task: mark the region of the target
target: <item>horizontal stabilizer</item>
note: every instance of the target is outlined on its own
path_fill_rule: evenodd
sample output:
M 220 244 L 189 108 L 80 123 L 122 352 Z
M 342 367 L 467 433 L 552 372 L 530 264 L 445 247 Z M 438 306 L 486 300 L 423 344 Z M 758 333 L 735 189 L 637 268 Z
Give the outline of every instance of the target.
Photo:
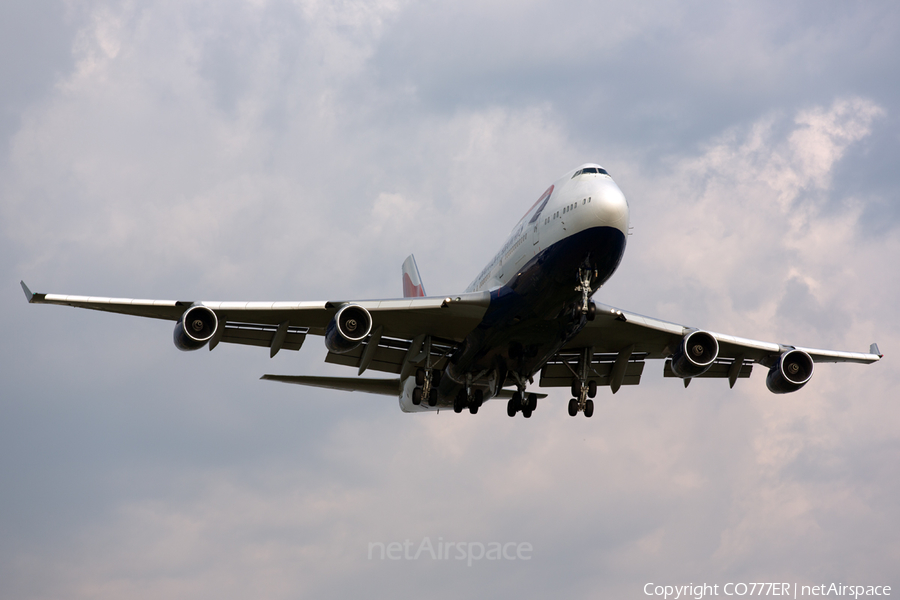
M 400 396 L 400 378 L 387 379 L 381 378 L 329 377 L 321 376 L 297 376 L 275 375 L 265 374 L 260 379 L 345 391 L 358 391 L 375 394 L 394 396 Z
M 517 391 L 514 389 L 502 388 L 504 389 L 499 390 L 495 398 L 500 399 L 511 399 Z M 543 399 L 548 397 L 548 394 L 544 393 L 533 393 L 539 399 Z

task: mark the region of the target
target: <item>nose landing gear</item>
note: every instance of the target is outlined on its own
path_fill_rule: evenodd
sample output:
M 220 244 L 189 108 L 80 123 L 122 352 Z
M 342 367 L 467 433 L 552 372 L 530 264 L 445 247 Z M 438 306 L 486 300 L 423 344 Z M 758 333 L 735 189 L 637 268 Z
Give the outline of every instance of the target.
M 580 310 L 586 317 L 588 321 L 593 321 L 596 316 L 596 305 L 589 299 L 592 292 L 591 285 L 592 274 L 596 278 L 596 271 L 589 269 L 579 269 L 578 273 L 579 283 L 574 290 L 582 293 L 582 301 Z

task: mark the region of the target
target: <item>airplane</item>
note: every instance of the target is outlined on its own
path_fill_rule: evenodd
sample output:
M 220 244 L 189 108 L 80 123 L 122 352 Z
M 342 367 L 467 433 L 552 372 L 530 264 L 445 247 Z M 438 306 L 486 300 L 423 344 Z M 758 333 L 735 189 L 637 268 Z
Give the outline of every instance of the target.
M 507 415 L 530 417 L 545 394 L 527 390 L 537 376 L 539 388 L 570 387 L 569 414 L 592 417 L 598 387 L 608 386 L 614 395 L 622 386 L 639 384 L 646 360 L 663 359 L 664 376 L 683 379 L 685 388 L 695 378 L 726 378 L 731 386 L 751 374 L 754 363 L 767 368 L 766 385 L 775 394 L 795 392 L 810 382 L 816 362 L 873 363 L 883 358 L 876 343 L 865 353 L 822 350 L 747 339 L 667 322 L 594 302 L 591 297 L 614 274 L 623 257 L 630 226 L 628 201 L 608 172 L 598 164 L 588 163 L 566 173 L 546 189 L 516 224 L 498 252 L 461 295 L 427 296 L 413 254 L 401 265 L 403 298 L 381 300 L 298 302 L 209 302 L 146 300 L 33 293 L 21 282 L 29 303 L 63 305 L 175 321 L 174 344 L 185 352 L 230 343 L 268 347 L 272 357 L 281 350 L 299 350 L 308 335 L 325 336 L 326 362 L 357 368 L 357 377 L 336 377 L 265 374 L 261 379 L 339 390 L 398 396 L 402 412 L 424 412 L 451 409 L 476 414 L 485 401 L 495 398 L 507 399 Z M 395 377 L 361 378 L 367 370 L 389 373 Z

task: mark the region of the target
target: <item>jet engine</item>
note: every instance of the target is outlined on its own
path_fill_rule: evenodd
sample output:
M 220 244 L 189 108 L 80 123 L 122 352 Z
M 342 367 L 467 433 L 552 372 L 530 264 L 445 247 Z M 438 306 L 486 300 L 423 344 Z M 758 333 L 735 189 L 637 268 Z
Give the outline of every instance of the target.
M 335 353 L 346 353 L 358 347 L 370 332 L 372 327 L 372 319 L 370 313 L 361 306 L 353 304 L 346 304 L 339 309 L 334 317 L 327 327 L 325 335 L 325 344 L 328 350 Z
M 709 333 L 697 330 L 686 335 L 673 354 L 671 366 L 674 373 L 680 378 L 690 378 L 698 376 L 708 370 L 717 357 L 719 349 L 717 340 Z
M 207 307 L 198 305 L 189 308 L 181 317 L 174 330 L 174 342 L 177 348 L 184 351 L 196 350 L 204 346 L 214 335 L 218 326 L 218 320 L 214 311 Z
M 812 377 L 814 366 L 811 356 L 804 351 L 793 349 L 780 355 L 776 364 L 771 367 L 767 376 L 766 385 L 771 392 L 778 394 L 794 392 L 803 387 Z

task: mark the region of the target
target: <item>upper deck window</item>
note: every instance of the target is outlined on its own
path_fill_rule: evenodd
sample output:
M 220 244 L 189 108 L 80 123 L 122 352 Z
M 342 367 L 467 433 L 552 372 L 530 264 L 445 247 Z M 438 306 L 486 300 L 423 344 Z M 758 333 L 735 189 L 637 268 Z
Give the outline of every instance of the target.
M 583 174 L 600 174 L 609 176 L 608 172 L 604 169 L 599 167 L 586 167 L 577 171 L 576 171 L 572 177 L 573 178 Z

